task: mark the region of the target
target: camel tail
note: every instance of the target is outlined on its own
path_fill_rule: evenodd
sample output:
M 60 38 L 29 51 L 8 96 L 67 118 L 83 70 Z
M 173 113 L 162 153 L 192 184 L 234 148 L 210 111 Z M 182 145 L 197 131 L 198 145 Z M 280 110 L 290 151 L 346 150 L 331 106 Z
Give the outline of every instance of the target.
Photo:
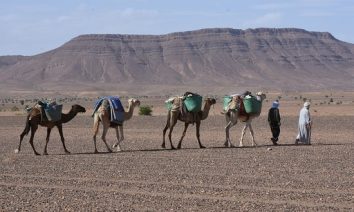
M 28 134 L 30 131 L 30 123 L 29 116 L 28 114 L 26 121 L 25 129 L 23 130 L 22 134 L 24 135 L 28 135 Z

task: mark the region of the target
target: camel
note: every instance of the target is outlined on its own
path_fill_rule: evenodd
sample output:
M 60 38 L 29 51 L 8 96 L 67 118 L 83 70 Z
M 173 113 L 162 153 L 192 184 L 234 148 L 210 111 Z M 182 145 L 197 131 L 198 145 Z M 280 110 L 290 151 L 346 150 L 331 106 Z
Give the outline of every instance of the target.
M 180 149 L 182 144 L 182 141 L 185 136 L 188 127 L 190 123 L 196 123 L 196 135 L 198 142 L 200 148 L 204 148 L 206 147 L 201 144 L 200 137 L 200 127 L 201 121 L 206 119 L 208 116 L 211 106 L 217 102 L 214 98 L 207 98 L 203 101 L 205 101 L 203 110 L 199 112 L 195 113 L 187 113 L 185 116 L 187 117 L 182 117 L 182 114 L 180 109 L 179 108 L 182 100 L 178 97 L 175 97 L 173 101 L 173 105 L 178 106 L 178 108 L 169 110 L 168 113 L 167 118 L 167 122 L 165 127 L 163 130 L 163 139 L 162 148 L 166 148 L 165 143 L 165 136 L 167 129 L 170 129 L 168 134 L 170 143 L 171 145 L 171 149 L 175 149 L 175 147 L 173 146 L 171 138 L 173 129 L 177 122 L 177 120 L 179 120 L 185 123 L 184 131 L 183 132 L 182 136 L 179 141 L 177 148 Z
M 240 114 L 239 111 L 240 113 L 239 107 L 241 99 L 239 98 L 235 98 L 231 101 L 236 101 L 235 104 L 237 105 L 236 109 L 228 109 L 228 111 L 225 111 L 224 116 L 225 114 L 226 122 L 227 124 L 225 128 L 226 134 L 226 140 L 224 144 L 225 147 L 233 147 L 235 146 L 231 143 L 230 136 L 229 132 L 230 128 L 236 125 L 238 120 L 239 120 L 246 123 L 242 131 L 240 142 L 239 146 L 242 147 L 243 145 L 243 141 L 244 135 L 248 127 L 250 129 L 250 133 L 252 140 L 252 146 L 256 146 L 257 145 L 254 138 L 254 132 L 251 124 L 253 119 L 259 117 L 260 113 L 258 114 L 248 115 Z M 262 102 L 266 97 L 265 93 L 259 92 L 256 95 L 259 97 Z
M 114 123 L 110 121 L 110 112 L 105 109 L 104 104 L 107 104 L 103 102 L 102 102 L 101 106 L 98 109 L 94 114 L 94 120 L 93 129 L 94 133 L 93 138 L 95 150 L 94 153 L 98 153 L 96 145 L 96 137 L 98 133 L 99 129 L 99 123 L 102 122 L 103 128 L 103 130 L 101 138 L 105 144 L 108 151 L 112 152 L 106 141 L 106 135 L 109 128 L 111 127 L 115 129 L 117 138 L 117 142 L 111 147 L 113 148 L 117 147 L 117 151 L 121 151 L 120 143 L 124 140 L 123 125 L 124 122 L 121 124 Z M 135 107 L 140 105 L 140 101 L 136 99 L 129 99 L 128 102 L 129 103 L 128 110 L 127 112 L 124 112 L 124 121 L 126 121 L 132 118 L 134 110 Z M 108 100 L 104 100 L 102 101 L 106 101 Z M 119 132 L 118 130 L 119 127 Z
M 24 137 L 26 135 L 31 131 L 31 136 L 29 142 L 31 145 L 35 155 L 40 155 L 35 149 L 33 142 L 34 136 L 39 125 L 47 128 L 46 144 L 45 145 L 43 155 L 48 155 L 47 150 L 47 146 L 49 141 L 51 130 L 55 127 L 57 127 L 60 135 L 62 144 L 63 144 L 64 150 L 66 154 L 70 154 L 65 145 L 65 138 L 64 140 L 62 125 L 72 120 L 78 113 L 82 113 L 87 112 L 85 108 L 79 105 L 75 104 L 76 105 L 72 105 L 71 110 L 66 114 L 61 113 L 61 119 L 57 121 L 53 122 L 54 121 L 41 121 L 41 116 L 40 109 L 35 107 L 30 111 L 27 117 L 26 122 L 26 126 L 20 136 L 20 140 L 19 144 L 18 149 L 15 150 L 15 153 L 19 153 L 21 148 L 21 144 Z

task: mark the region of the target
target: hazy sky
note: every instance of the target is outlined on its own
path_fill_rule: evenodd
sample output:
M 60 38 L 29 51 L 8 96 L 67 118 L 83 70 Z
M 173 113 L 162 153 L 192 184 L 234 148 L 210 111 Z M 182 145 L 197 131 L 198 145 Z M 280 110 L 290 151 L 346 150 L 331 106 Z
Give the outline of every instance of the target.
M 287 27 L 301 28 L 310 31 L 330 32 L 339 40 L 354 43 L 354 0 L 85 0 L 2 0 L 0 6 L 0 55 L 35 55 L 59 47 L 74 37 L 83 34 L 165 34 L 174 32 L 194 30 L 205 28 L 223 27 L 241 29 L 264 27 L 278 28 Z

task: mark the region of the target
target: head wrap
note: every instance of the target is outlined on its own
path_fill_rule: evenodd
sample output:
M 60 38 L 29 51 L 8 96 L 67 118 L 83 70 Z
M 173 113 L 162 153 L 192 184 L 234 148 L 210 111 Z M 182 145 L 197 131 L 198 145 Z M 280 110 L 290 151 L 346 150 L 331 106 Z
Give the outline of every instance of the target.
M 278 101 L 274 101 L 272 104 L 272 108 L 278 108 L 279 106 L 279 102 Z
M 310 102 L 306 101 L 304 104 L 304 107 L 306 107 L 310 106 Z

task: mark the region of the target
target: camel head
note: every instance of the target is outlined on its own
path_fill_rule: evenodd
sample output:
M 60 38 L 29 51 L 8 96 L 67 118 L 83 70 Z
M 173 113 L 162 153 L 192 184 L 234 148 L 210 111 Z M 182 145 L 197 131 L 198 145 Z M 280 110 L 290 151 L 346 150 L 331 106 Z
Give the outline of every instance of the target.
M 208 97 L 204 100 L 206 104 L 212 105 L 216 104 L 216 100 L 213 98 Z
M 131 104 L 133 107 L 138 106 L 140 106 L 140 101 L 138 99 L 132 98 L 128 100 L 130 106 Z
M 77 104 L 73 105 L 72 106 L 71 111 L 77 113 L 85 113 L 86 111 L 87 110 L 83 107 Z
M 256 95 L 257 97 L 258 95 L 261 99 L 262 102 L 265 98 L 266 100 L 266 94 L 265 94 L 261 91 L 259 92 L 257 92 Z

